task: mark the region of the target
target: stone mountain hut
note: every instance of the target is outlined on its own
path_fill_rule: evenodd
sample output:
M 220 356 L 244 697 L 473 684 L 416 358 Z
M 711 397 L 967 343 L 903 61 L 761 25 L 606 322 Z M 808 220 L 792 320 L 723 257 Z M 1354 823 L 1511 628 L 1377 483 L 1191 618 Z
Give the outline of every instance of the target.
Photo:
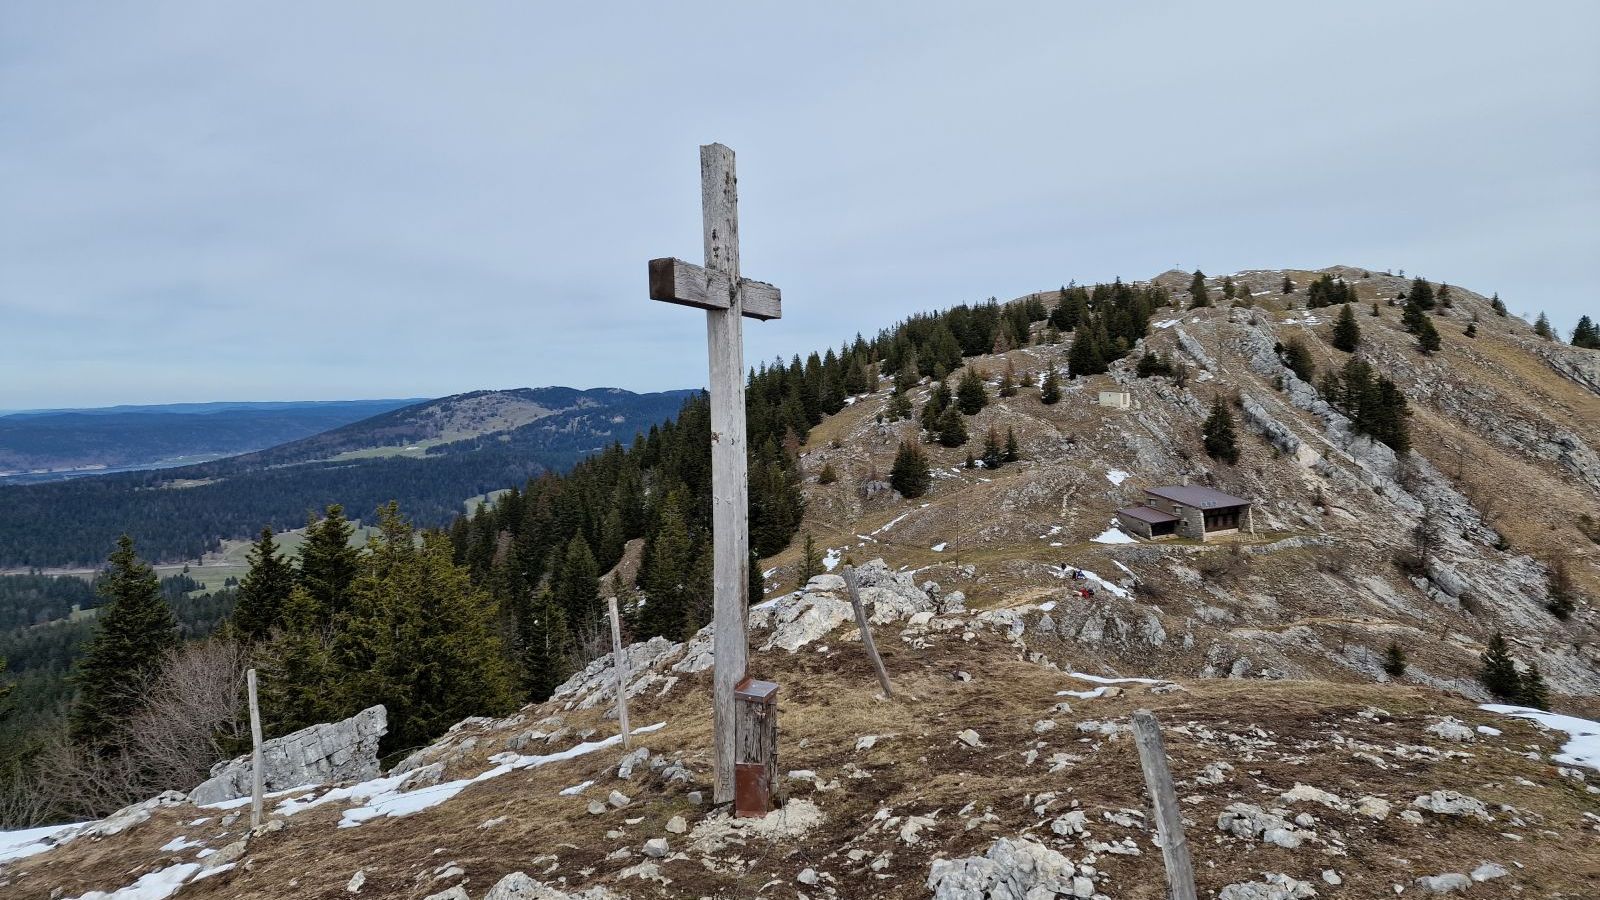
M 1250 501 L 1204 487 L 1193 487 L 1184 485 L 1147 488 L 1145 504 L 1117 510 L 1117 519 L 1123 529 L 1150 539 L 1178 536 L 1204 541 L 1208 536 L 1246 531 L 1255 533 Z

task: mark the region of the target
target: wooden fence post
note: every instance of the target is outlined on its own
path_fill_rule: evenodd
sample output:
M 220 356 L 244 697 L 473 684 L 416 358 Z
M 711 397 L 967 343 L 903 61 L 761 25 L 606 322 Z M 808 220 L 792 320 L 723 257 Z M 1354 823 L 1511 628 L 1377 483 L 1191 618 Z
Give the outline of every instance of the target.
M 247 692 L 252 738 L 252 828 L 259 827 L 262 823 L 264 785 L 263 754 L 262 748 L 263 740 L 257 693 L 257 671 L 252 668 L 247 671 Z
M 893 699 L 893 688 L 875 644 L 859 593 L 859 588 L 857 574 L 852 565 L 845 565 L 842 573 L 852 605 L 863 643 L 869 658 L 875 669 L 877 677 L 887 699 Z
M 630 747 L 631 741 L 627 705 L 626 691 L 628 676 L 621 638 L 620 622 L 616 597 L 610 597 L 607 602 L 613 643 L 613 662 L 617 680 L 617 706 L 621 737 L 625 749 Z
M 1132 714 L 1132 726 L 1147 788 L 1151 796 L 1157 831 L 1157 842 L 1161 846 L 1167 874 L 1169 900 L 1196 900 L 1192 862 L 1185 838 L 1181 814 L 1159 724 L 1151 711 L 1141 709 Z

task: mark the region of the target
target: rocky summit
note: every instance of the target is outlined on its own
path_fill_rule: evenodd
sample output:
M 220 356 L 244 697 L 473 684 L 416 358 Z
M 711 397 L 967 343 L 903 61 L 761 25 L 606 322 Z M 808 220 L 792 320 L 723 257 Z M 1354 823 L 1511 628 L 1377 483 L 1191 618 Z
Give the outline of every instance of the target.
M 1163 851 L 1136 744 L 1133 713 L 1149 709 L 1160 725 L 1199 896 L 1224 900 L 1473 896 L 1589 897 L 1600 880 L 1600 662 L 1595 644 L 1600 456 L 1600 354 L 1550 342 L 1461 287 L 1431 315 L 1443 347 L 1420 354 L 1392 302 L 1411 280 L 1350 267 L 1233 273 L 1234 300 L 1157 309 L 1148 336 L 1103 374 L 1059 381 L 1060 402 L 1042 403 L 1041 379 L 1067 369 L 1069 346 L 1044 334 L 963 364 L 985 382 L 988 402 L 970 415 L 971 446 L 924 443 L 929 488 L 909 499 L 888 484 L 898 447 L 924 436 L 893 412 L 887 378 L 816 427 L 801 450 L 809 538 L 762 562 L 768 596 L 750 608 L 751 674 L 778 685 L 780 808 L 765 817 L 739 818 L 711 802 L 711 631 L 626 646 L 631 747 L 621 746 L 613 656 L 597 656 L 545 700 L 503 718 L 475 717 L 378 769 L 372 756 L 385 714 L 281 737 L 296 762 L 270 777 L 265 822 L 252 830 L 241 762 L 225 763 L 189 795 L 171 791 L 99 821 L 0 837 L 0 892 L 15 898 L 410 898 L 416 900 L 721 897 L 1155 900 L 1166 895 Z M 1306 287 L 1324 274 L 1349 289 L 1361 329 L 1360 354 L 1409 400 L 1409 448 L 1378 441 L 1327 377 L 1357 356 L 1331 344 L 1339 306 L 1306 308 Z M 1516 678 L 1542 672 L 1547 711 L 1496 700 L 1482 676 L 1486 651 L 1503 644 Z M 841 566 L 855 567 L 865 614 L 894 691 L 886 697 L 868 660 Z M 1175 520 L 1171 497 L 1220 502 L 1201 537 L 1152 533 Z M 1219 405 L 1234 413 L 1236 460 L 1220 460 L 1205 423 Z M 1016 454 L 979 457 L 989 431 L 1015 442 Z M 1191 276 L 1170 272 L 1153 280 L 1181 298 Z M 926 379 L 907 393 L 916 408 L 936 389 Z

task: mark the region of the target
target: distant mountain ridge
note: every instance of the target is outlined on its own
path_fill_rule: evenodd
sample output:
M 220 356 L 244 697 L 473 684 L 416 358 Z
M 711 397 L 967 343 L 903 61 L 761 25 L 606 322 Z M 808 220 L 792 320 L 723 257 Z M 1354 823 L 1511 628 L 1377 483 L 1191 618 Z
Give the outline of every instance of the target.
M 624 442 L 677 414 L 694 389 L 640 394 L 613 388 L 548 387 L 471 392 L 409 405 L 263 450 L 157 471 L 127 472 L 41 484 L 0 485 L 0 569 L 93 565 L 102 561 L 121 532 L 132 534 L 145 556 L 158 561 L 192 560 L 219 547 L 224 540 L 249 537 L 266 524 L 280 530 L 302 526 L 310 512 L 340 502 L 357 518 L 394 499 L 421 526 L 448 524 L 468 498 L 521 483 L 546 471 L 563 471 L 591 453 L 614 442 Z
M 177 466 L 278 445 L 418 402 L 412 398 L 345 401 L 227 402 L 53 410 L 26 410 L 0 416 L 0 483 L 27 483 L 111 472 Z

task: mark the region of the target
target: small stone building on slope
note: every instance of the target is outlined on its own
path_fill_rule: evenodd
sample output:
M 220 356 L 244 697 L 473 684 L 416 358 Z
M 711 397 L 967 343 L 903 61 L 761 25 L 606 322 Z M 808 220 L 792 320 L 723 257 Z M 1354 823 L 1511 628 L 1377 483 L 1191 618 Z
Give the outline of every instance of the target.
M 1195 487 L 1184 484 L 1146 489 L 1146 499 L 1143 505 L 1119 509 L 1116 516 L 1123 530 L 1151 539 L 1178 536 L 1204 541 L 1210 536 L 1254 530 L 1250 501 L 1204 487 Z

